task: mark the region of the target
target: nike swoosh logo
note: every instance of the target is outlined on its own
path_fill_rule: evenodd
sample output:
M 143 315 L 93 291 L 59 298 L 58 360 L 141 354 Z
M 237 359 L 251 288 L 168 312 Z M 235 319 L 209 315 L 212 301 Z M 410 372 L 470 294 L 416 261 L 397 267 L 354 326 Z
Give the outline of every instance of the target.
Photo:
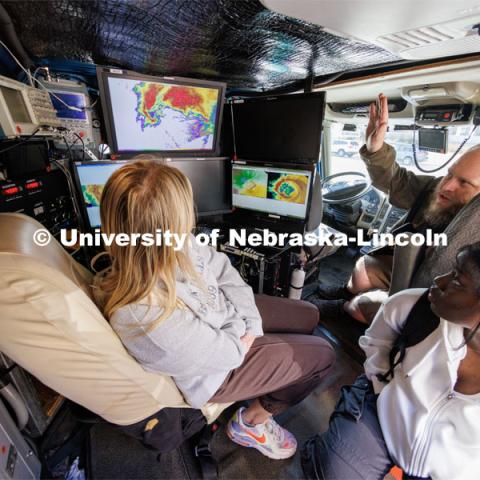
M 258 436 L 248 431 L 246 431 L 247 434 L 260 443 L 265 443 L 266 441 L 266 439 L 265 434 L 262 434 L 262 436 Z

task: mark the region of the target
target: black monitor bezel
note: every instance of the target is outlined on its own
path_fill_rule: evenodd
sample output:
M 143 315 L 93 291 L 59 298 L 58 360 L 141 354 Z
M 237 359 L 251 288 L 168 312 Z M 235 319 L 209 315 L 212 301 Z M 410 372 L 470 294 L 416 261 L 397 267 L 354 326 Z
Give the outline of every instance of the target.
M 326 107 L 326 94 L 322 91 L 316 92 L 298 93 L 274 96 L 270 95 L 251 98 L 234 99 L 230 102 L 234 110 L 236 105 L 253 104 L 257 103 L 266 105 L 271 102 L 280 102 L 291 101 L 295 99 L 317 99 L 321 100 L 321 111 L 319 117 L 319 126 L 320 124 L 319 134 L 316 139 L 317 142 L 315 148 L 318 153 L 316 157 L 308 157 L 286 158 L 278 161 L 285 164 L 291 163 L 305 166 L 318 163 L 321 151 L 322 138 Z M 275 162 L 275 158 L 265 158 L 264 156 L 261 158 L 249 157 L 248 160 L 259 162 L 263 161 L 268 162 Z M 238 151 L 234 144 L 235 156 L 239 159 L 247 159 Z M 234 115 L 232 112 L 233 118 L 233 128 L 236 129 L 235 124 Z M 235 136 L 239 135 L 238 131 L 234 131 Z
M 201 156 L 204 157 L 212 157 L 219 156 L 220 140 L 223 111 L 225 101 L 226 83 L 220 82 L 195 79 L 183 77 L 159 76 L 154 76 L 117 68 L 102 67 L 97 66 L 96 70 L 107 140 L 113 154 L 120 156 L 127 159 L 140 154 L 154 154 L 176 158 Z M 119 150 L 116 137 L 114 130 L 115 125 L 111 103 L 110 93 L 108 85 L 108 77 L 115 77 L 179 85 L 195 86 L 207 88 L 216 88 L 219 92 L 218 111 L 215 126 L 215 130 L 213 142 L 213 148 L 210 150 L 144 150 L 140 151 L 134 150 Z
M 88 226 L 89 230 L 94 230 L 101 227 L 91 225 L 84 199 L 77 167 L 79 165 L 100 165 L 123 164 L 127 164 L 136 161 L 136 159 L 121 159 L 117 160 L 87 161 L 76 161 L 71 162 L 71 168 L 75 184 L 77 198 L 79 201 L 84 225 Z M 187 161 L 192 160 L 199 162 L 213 161 L 222 162 L 230 166 L 230 171 L 231 169 L 230 160 L 226 157 L 206 157 L 204 158 L 178 158 L 166 161 L 166 165 L 168 165 L 175 168 L 177 164 Z M 228 208 L 213 211 L 203 212 L 198 212 L 196 204 L 195 205 L 195 211 L 197 219 L 203 219 L 211 216 L 223 214 L 230 214 L 232 211 L 231 194 L 231 182 L 230 184 L 230 203 Z M 230 173 L 230 183 L 231 181 L 231 170 Z M 229 185 L 226 185 L 227 191 Z M 163 162 L 160 159 L 158 161 Z
M 284 168 L 290 170 L 309 171 L 311 172 L 309 192 L 307 202 L 307 208 L 305 218 L 301 218 L 276 214 L 233 206 L 233 185 L 231 191 L 232 215 L 242 222 L 248 221 L 253 227 L 275 229 L 276 224 L 280 230 L 302 232 L 304 227 L 308 224 L 310 214 L 314 183 L 315 177 L 318 173 L 316 164 L 305 164 L 285 162 L 265 162 L 249 160 L 234 160 L 232 163 L 232 174 L 235 165 L 244 166 L 251 166 L 281 169 Z

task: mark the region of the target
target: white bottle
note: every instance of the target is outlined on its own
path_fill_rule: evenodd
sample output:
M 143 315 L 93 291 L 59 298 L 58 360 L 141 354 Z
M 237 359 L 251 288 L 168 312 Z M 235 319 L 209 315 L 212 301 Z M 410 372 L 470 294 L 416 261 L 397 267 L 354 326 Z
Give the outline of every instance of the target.
M 295 299 L 300 299 L 301 297 L 304 284 L 305 276 L 305 271 L 301 265 L 299 268 L 295 268 L 292 272 L 290 280 L 290 285 L 289 289 L 288 298 Z

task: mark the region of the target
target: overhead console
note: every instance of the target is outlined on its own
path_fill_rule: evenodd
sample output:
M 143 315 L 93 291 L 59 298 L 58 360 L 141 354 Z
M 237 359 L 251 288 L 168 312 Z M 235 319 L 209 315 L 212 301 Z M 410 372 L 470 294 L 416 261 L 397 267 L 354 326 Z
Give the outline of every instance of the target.
M 369 109 L 371 102 L 343 103 L 337 102 L 328 103 L 328 106 L 333 112 L 346 115 L 351 115 L 365 117 L 369 115 Z M 392 99 L 388 98 L 388 113 L 396 113 L 404 111 L 407 107 L 408 103 L 405 99 Z

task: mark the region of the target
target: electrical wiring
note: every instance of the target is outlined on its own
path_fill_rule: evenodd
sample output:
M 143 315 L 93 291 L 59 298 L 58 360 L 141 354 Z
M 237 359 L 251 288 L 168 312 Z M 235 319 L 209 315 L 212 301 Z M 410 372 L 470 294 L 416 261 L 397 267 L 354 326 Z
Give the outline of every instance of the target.
M 24 67 L 13 53 L 1 39 L 0 43 L 4 48 L 10 55 L 21 69 L 26 73 L 29 79 L 30 85 L 33 86 L 32 77 L 30 72 Z
M 79 139 L 82 144 L 82 161 L 85 161 L 85 143 L 83 139 L 77 132 L 71 131 L 70 132 L 77 137 L 77 141 Z M 73 143 L 76 143 L 76 139 L 75 142 Z
M 53 93 L 48 91 L 48 89 L 27 70 L 20 62 L 10 50 L 2 40 L 0 40 L 0 43 L 5 49 L 12 57 L 22 70 L 27 74 L 30 81 L 31 86 L 33 86 L 33 81 L 37 83 L 42 89 L 46 91 L 55 98 L 67 108 L 74 111 L 83 111 L 83 109 L 69 105 L 65 102 L 59 97 Z

